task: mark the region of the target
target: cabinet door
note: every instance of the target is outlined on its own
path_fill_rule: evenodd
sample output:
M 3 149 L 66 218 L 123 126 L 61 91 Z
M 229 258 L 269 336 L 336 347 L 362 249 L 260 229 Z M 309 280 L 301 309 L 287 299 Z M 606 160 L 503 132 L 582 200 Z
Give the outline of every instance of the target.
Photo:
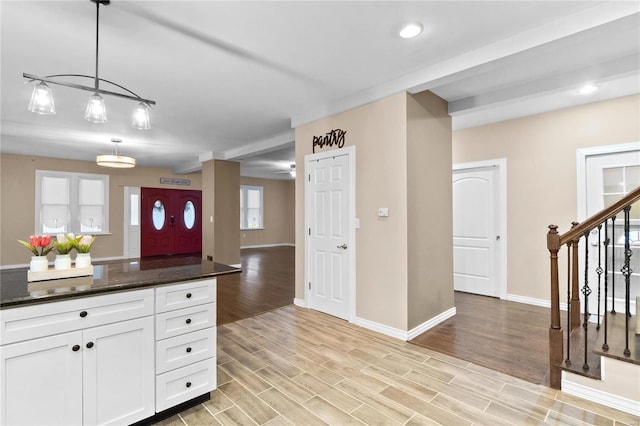
M 84 330 L 83 335 L 83 357 L 84 423 L 94 425 L 117 424 L 129 424 L 155 414 L 154 391 L 154 346 L 153 317 L 141 318 Z
M 0 425 L 82 425 L 82 349 L 82 333 L 77 331 L 4 346 L 0 347 Z

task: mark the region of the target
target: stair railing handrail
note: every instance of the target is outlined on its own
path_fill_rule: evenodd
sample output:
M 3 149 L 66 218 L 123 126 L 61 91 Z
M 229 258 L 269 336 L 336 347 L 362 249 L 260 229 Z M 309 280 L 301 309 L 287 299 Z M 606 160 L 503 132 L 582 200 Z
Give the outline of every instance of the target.
M 549 353 L 550 367 L 549 384 L 552 388 L 561 389 L 561 365 L 563 361 L 563 334 L 560 319 L 558 255 L 560 248 L 570 243 L 576 245 L 580 238 L 590 231 L 622 211 L 626 207 L 640 200 L 640 187 L 638 187 L 617 202 L 593 215 L 581 223 L 574 223 L 570 230 L 560 236 L 557 225 L 550 225 L 547 237 L 547 247 L 550 253 L 551 313 L 551 322 L 549 330 Z M 571 293 L 577 295 L 577 272 L 573 278 L 572 285 L 574 289 Z M 573 302 L 578 301 L 567 301 L 570 310 Z M 577 258 L 577 251 L 573 252 Z M 578 266 L 576 261 L 574 266 Z
M 577 240 L 587 232 L 601 224 L 605 221 L 623 210 L 625 206 L 632 204 L 640 200 L 640 186 L 630 192 L 624 197 L 610 206 L 601 210 L 584 221 L 575 226 L 560 236 L 560 246 L 563 246 L 568 243 Z

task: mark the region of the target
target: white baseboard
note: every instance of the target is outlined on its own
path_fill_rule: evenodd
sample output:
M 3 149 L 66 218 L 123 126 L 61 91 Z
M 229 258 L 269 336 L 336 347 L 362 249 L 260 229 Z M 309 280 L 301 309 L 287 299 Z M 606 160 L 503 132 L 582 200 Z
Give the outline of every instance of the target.
M 294 298 L 293 303 L 296 306 L 305 308 L 307 307 L 306 302 L 304 299 Z
M 549 300 L 533 298 L 522 296 L 510 294 L 505 294 L 504 300 L 520 303 L 532 305 L 547 308 L 551 308 L 551 304 Z M 560 303 L 560 310 L 567 310 L 567 303 Z
M 295 244 L 291 243 L 275 243 L 277 244 L 273 244 L 253 245 L 248 245 L 240 246 L 240 249 L 260 248 L 279 247 L 284 246 L 288 246 L 295 247 Z
M 563 372 L 561 386 L 562 392 L 591 401 L 637 416 L 640 416 L 640 406 L 637 401 L 622 397 L 609 393 L 594 389 L 584 385 L 568 381 L 566 372 Z
M 241 268 L 242 264 L 240 263 L 235 264 L 227 265 L 235 268 Z
M 456 314 L 456 308 L 453 307 L 431 319 L 408 331 L 406 331 L 368 320 L 358 317 L 354 317 L 352 323 L 376 332 L 405 341 L 409 341 L 417 336 L 430 329 Z
M 354 317 L 352 323 L 367 329 L 378 332 L 385 335 L 399 339 L 405 341 L 407 340 L 407 331 L 402 330 L 378 323 L 358 317 Z
M 411 340 L 419 335 L 441 323 L 450 318 L 456 315 L 456 309 L 457 308 L 453 307 L 429 320 L 414 328 L 408 331 L 406 341 Z

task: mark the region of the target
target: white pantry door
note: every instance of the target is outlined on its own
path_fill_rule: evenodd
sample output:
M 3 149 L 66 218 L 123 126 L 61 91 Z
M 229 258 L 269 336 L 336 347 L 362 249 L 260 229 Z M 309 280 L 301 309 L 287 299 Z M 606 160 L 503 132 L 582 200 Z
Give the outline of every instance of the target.
M 499 237 L 496 233 L 497 225 L 497 214 L 496 177 L 497 171 L 495 167 L 478 169 L 453 170 L 453 235 L 454 257 L 454 290 L 496 297 L 500 297 L 500 288 L 497 276 L 497 265 L 496 242 Z
M 349 271 L 349 250 L 353 250 L 351 246 L 349 227 L 350 183 L 349 156 L 344 154 L 310 161 L 306 170 L 307 186 L 307 201 L 308 245 L 309 279 L 307 284 L 308 304 L 310 308 L 349 320 L 349 296 L 350 292 Z

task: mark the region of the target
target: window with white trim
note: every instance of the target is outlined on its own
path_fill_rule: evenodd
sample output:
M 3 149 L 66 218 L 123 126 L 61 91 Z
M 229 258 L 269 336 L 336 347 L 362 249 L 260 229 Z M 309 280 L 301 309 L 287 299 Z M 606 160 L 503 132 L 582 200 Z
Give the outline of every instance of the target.
M 263 186 L 257 186 L 241 185 L 240 190 L 240 226 L 241 230 L 263 229 Z
M 72 232 L 78 234 L 104 234 L 109 232 L 108 212 L 109 208 L 109 175 L 85 174 L 54 171 L 36 170 L 35 234 L 51 234 Z

